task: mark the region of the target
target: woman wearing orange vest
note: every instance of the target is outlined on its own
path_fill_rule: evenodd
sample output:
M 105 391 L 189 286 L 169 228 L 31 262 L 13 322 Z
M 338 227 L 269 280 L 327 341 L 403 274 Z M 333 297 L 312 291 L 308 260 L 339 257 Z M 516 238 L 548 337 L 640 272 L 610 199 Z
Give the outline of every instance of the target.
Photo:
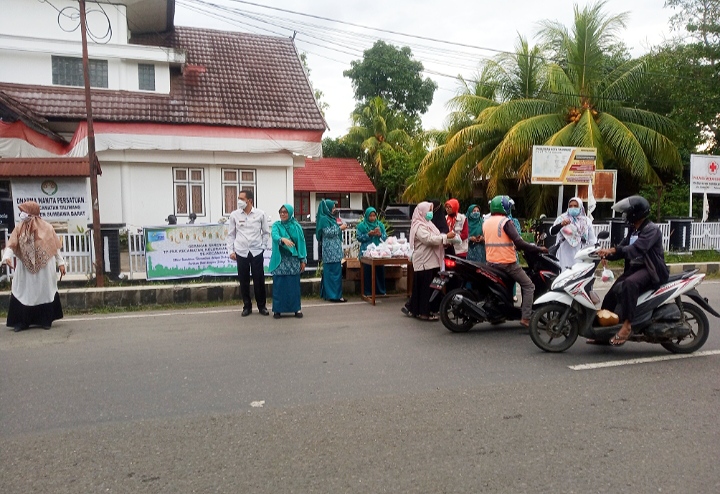
M 514 204 L 508 196 L 496 196 L 491 200 L 490 205 L 491 216 L 483 222 L 483 235 L 485 239 L 486 259 L 488 264 L 507 273 L 521 286 L 522 298 L 521 310 L 522 314 L 520 323 L 524 326 L 529 326 L 529 322 L 532 311 L 534 284 L 517 262 L 516 247 L 525 252 L 547 252 L 546 248 L 527 243 L 520 236 L 513 222 L 508 217 Z

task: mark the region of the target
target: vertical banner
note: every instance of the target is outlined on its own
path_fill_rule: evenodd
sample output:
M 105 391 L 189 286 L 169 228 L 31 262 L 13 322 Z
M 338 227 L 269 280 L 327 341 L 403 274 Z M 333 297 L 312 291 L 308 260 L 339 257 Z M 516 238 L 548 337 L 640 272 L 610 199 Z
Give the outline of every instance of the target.
M 178 225 L 159 227 L 146 227 L 144 230 L 147 280 L 154 280 L 188 278 L 206 276 L 237 276 L 237 263 L 229 258 L 226 242 L 227 228 L 226 224 L 200 224 L 198 225 Z M 269 274 L 269 261 L 271 252 L 266 250 L 264 255 L 265 275 Z

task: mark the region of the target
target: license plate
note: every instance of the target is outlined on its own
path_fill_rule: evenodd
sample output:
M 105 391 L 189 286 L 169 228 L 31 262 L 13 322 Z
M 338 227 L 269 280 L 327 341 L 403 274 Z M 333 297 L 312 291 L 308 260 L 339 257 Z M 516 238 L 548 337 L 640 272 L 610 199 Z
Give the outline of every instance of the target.
M 430 285 L 431 288 L 434 289 L 438 290 L 443 288 L 446 283 L 447 279 L 440 277 L 434 277 Z

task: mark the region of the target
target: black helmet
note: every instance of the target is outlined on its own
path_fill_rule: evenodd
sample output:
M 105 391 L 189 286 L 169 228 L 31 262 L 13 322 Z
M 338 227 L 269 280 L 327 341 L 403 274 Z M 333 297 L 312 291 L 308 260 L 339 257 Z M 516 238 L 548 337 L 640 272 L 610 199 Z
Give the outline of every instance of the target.
M 629 223 L 632 224 L 649 216 L 650 212 L 650 204 L 646 199 L 638 195 L 634 195 L 626 198 L 616 203 L 612 208 L 615 211 L 621 213 L 624 220 Z

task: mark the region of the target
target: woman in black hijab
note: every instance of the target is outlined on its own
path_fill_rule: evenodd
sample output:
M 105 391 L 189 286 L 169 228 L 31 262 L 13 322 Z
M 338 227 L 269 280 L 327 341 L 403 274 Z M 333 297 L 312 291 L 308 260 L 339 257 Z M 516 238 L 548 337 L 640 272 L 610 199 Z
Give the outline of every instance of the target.
M 427 201 L 432 203 L 433 207 L 433 214 L 432 223 L 437 227 L 441 234 L 447 234 L 449 231 L 446 218 L 446 213 L 444 203 L 437 199 L 427 199 Z M 445 254 L 455 255 L 455 250 L 453 245 L 449 244 L 445 245 Z

